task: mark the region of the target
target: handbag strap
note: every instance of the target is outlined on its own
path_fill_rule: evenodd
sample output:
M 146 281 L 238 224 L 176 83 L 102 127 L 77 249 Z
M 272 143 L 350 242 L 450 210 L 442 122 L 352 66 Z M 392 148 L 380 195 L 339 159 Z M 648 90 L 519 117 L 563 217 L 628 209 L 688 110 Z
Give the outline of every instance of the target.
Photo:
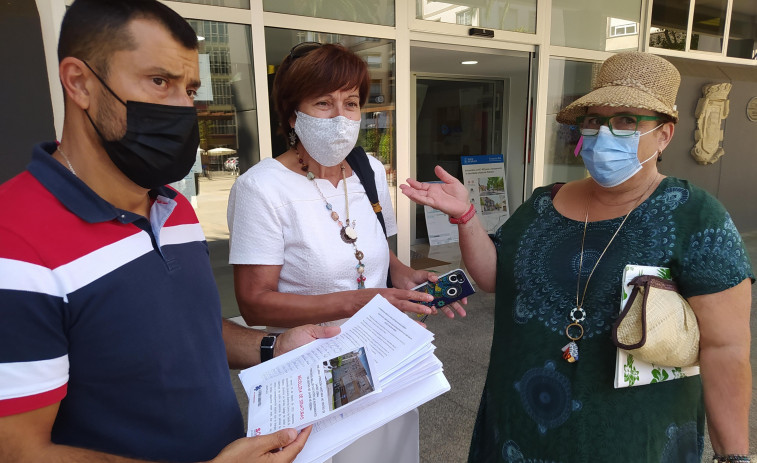
M 361 146 L 356 146 L 348 155 L 346 160 L 360 181 L 364 188 L 378 220 L 381 225 L 386 236 L 386 227 L 378 195 L 373 169 L 371 168 L 368 156 Z
M 631 280 L 630 284 L 634 286 L 649 286 L 665 290 L 673 291 L 678 293 L 678 287 L 676 283 L 672 280 L 662 278 L 657 276 L 651 275 L 640 275 Z
M 370 161 L 367 154 L 361 146 L 355 146 L 345 159 L 360 181 L 364 188 L 378 220 L 386 236 L 387 232 L 382 210 L 378 196 L 374 172 L 370 165 Z M 386 284 L 388 289 L 393 287 L 390 272 L 388 270 Z
M 626 350 L 630 350 L 640 348 L 646 343 L 647 329 L 647 322 L 646 318 L 647 312 L 647 302 L 649 293 L 650 279 L 646 279 L 641 276 L 633 279 L 630 284 L 634 286 L 627 302 L 622 311 L 612 326 L 612 341 L 616 346 Z M 638 343 L 630 344 L 623 343 L 619 340 L 617 335 L 619 327 L 628 315 L 638 295 L 642 288 L 644 289 L 643 298 L 641 305 L 641 338 Z

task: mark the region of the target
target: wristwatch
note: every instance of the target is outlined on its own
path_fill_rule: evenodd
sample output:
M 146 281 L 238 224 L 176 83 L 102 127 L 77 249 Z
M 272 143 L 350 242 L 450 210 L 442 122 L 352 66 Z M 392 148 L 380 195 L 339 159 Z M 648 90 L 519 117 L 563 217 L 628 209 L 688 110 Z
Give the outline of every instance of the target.
M 261 339 L 260 353 L 261 363 L 271 359 L 274 357 L 274 348 L 277 337 L 282 333 L 269 333 Z

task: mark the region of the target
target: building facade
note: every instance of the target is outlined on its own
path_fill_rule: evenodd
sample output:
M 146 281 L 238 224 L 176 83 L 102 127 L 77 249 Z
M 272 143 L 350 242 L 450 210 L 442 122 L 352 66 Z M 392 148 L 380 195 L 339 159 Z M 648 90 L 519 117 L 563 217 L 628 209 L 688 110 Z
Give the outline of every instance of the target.
M 601 62 L 615 52 L 626 50 L 648 51 L 669 59 L 683 74 L 677 102 L 680 117 L 675 136 L 659 167 L 663 173 L 691 180 L 723 201 L 741 232 L 757 230 L 757 216 L 749 199 L 757 195 L 755 147 L 757 142 L 757 7 L 755 0 L 628 0 L 624 2 L 585 0 L 309 0 L 188 0 L 164 2 L 188 20 L 200 39 L 200 65 L 203 87 L 197 101 L 205 163 L 221 165 L 210 153 L 234 153 L 242 172 L 261 159 L 286 150 L 268 99 L 277 66 L 293 45 L 303 41 L 339 42 L 365 58 L 371 74 L 370 96 L 364 108 L 359 143 L 385 164 L 400 228 L 394 245 L 400 259 L 409 264 L 413 247 L 428 240 L 423 210 L 398 193 L 397 183 L 409 177 L 434 181 L 433 167 L 439 163 L 454 175 L 461 176 L 460 155 L 504 154 L 506 190 L 511 211 L 521 204 L 535 186 L 586 176 L 581 160 L 572 155 L 578 138 L 576 129 L 555 123 L 557 110 L 588 91 Z M 72 0 L 9 0 L 0 6 L 1 35 L 15 46 L 3 51 L 14 72 L 3 73 L 3 99 L 11 105 L 0 119 L 4 139 L 11 141 L 0 146 L 0 182 L 21 171 L 28 161 L 33 143 L 61 135 L 64 101 L 57 75 L 56 45 L 62 17 Z M 691 154 L 702 117 L 696 108 L 707 84 L 731 83 L 726 116 L 717 128 L 712 115 L 708 127 L 710 144 L 719 143 L 725 154 L 712 164 L 698 164 Z

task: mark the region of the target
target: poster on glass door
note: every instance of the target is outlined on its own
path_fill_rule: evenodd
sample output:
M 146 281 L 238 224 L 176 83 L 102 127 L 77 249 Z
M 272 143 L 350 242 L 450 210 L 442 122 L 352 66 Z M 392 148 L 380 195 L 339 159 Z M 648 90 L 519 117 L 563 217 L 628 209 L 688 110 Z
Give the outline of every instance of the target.
M 458 242 L 459 238 L 457 225 L 451 224 L 447 215 L 429 206 L 424 206 L 424 212 L 429 240 L 430 246 L 434 246 Z M 426 183 L 443 183 L 440 180 Z
M 505 181 L 504 154 L 494 154 L 496 155 L 461 156 L 463 178 L 463 182 L 468 191 L 471 202 L 474 206 L 481 222 L 488 233 L 493 234 L 509 217 L 509 206 Z

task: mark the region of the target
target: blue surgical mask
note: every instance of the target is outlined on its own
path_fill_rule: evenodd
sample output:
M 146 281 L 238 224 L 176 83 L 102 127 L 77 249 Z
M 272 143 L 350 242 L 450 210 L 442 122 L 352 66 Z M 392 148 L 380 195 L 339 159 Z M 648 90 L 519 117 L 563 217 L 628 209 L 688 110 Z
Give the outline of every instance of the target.
M 581 156 L 587 169 L 594 180 L 600 185 L 606 188 L 615 187 L 625 182 L 642 169 L 642 165 L 657 155 L 657 151 L 644 161 L 640 162 L 637 155 L 640 137 L 654 131 L 662 125 L 642 134 L 638 130 L 628 137 L 619 137 L 612 134 L 607 126 L 601 126 L 597 135 L 583 137 L 583 144 L 581 150 Z

